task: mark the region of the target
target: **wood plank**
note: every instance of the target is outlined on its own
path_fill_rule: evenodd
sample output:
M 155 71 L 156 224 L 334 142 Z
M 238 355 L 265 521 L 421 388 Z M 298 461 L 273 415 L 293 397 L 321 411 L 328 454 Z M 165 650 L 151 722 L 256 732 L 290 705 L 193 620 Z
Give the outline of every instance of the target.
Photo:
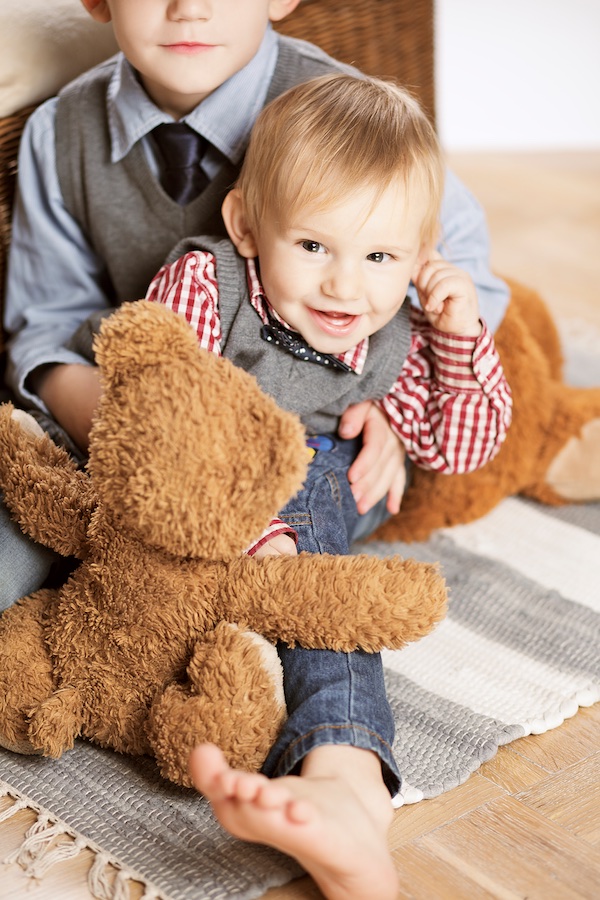
M 516 794 L 519 802 L 531 808 L 591 844 L 600 846 L 600 751 L 592 757 L 585 759 L 526 790 Z
M 501 787 L 493 784 L 476 773 L 469 778 L 464 784 L 438 797 L 402 807 L 396 812 L 390 833 L 390 845 L 395 848 L 407 843 L 415 838 L 455 819 L 506 793 Z
M 476 869 L 472 874 L 466 861 L 457 867 L 452 856 L 446 859 L 443 851 L 433 852 L 417 843 L 408 845 L 393 854 L 397 865 L 400 885 L 398 897 L 402 900 L 467 900 L 490 900 L 491 896 L 497 900 L 522 900 L 524 895 L 500 889 L 494 879 L 488 879 Z
M 446 865 L 450 864 L 464 876 L 490 892 L 492 897 L 526 897 L 530 900 L 591 900 L 598 895 L 600 864 L 600 850 L 591 847 L 548 819 L 508 795 L 491 802 L 454 822 L 418 839 L 415 844 Z M 410 854 L 411 844 L 405 850 Z
M 550 772 L 556 772 L 566 768 L 580 760 L 594 754 L 600 746 L 600 704 L 580 710 L 575 716 L 567 720 L 559 727 L 545 733 L 543 742 L 539 740 L 539 736 L 533 735 L 518 739 L 511 746 L 513 751 Z
M 503 747 L 493 759 L 483 764 L 479 771 L 482 776 L 503 788 L 509 793 L 514 793 L 535 784 L 548 776 L 548 771 L 515 752 L 509 746 Z

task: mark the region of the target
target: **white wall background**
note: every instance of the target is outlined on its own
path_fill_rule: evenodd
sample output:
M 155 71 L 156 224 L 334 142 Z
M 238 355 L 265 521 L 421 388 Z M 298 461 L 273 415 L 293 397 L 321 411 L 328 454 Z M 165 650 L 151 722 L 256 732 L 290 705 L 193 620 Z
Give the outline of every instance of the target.
M 600 149 L 600 0 L 436 0 L 436 96 L 439 131 L 443 145 L 449 151 L 481 150 Z

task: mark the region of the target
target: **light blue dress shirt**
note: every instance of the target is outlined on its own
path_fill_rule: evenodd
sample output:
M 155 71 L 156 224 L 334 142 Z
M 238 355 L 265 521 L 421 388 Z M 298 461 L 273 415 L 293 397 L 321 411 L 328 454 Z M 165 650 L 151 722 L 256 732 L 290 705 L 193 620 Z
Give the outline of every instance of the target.
M 48 363 L 82 363 L 82 358 L 64 348 L 64 344 L 91 313 L 111 306 L 103 288 L 104 264 L 73 217 L 65 209 L 56 171 L 55 146 L 55 120 L 57 101 L 55 97 L 39 107 L 26 125 L 19 154 L 19 189 L 16 196 L 5 305 L 5 329 L 9 333 L 7 379 L 19 397 L 45 411 L 43 403 L 25 387 L 26 378 L 35 368 Z M 183 119 L 206 138 L 217 151 L 208 152 L 202 164 L 210 178 L 219 166 L 219 152 L 235 163 L 241 161 L 253 123 L 263 106 L 277 59 L 277 36 L 269 26 L 258 52 L 252 60 Z M 506 285 L 490 273 L 487 227 L 481 207 L 454 175 L 448 173 L 442 213 L 442 241 L 439 252 L 470 273 L 478 289 L 482 315 L 493 331 L 503 318 L 509 295 Z M 142 142 L 151 164 L 156 171 L 148 134 L 158 124 L 172 120 L 151 101 L 121 53 L 108 90 L 108 121 L 113 161 L 121 160 L 138 140 Z

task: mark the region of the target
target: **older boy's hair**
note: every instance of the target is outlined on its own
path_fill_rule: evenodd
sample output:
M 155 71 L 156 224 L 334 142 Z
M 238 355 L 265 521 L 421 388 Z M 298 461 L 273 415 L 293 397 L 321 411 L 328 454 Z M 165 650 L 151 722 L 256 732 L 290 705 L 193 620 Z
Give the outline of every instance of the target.
M 423 242 L 434 242 L 438 235 L 439 213 L 443 189 L 444 169 L 442 154 L 434 129 L 416 100 L 404 90 L 389 82 L 337 73 L 312 79 L 285 92 L 264 108 L 255 124 L 237 186 L 242 194 L 248 226 L 255 233 L 266 213 L 284 226 L 299 209 L 320 210 L 347 197 L 353 189 L 374 186 L 378 197 L 394 179 L 403 178 L 408 197 L 415 175 L 429 197 L 429 209 L 422 231 Z

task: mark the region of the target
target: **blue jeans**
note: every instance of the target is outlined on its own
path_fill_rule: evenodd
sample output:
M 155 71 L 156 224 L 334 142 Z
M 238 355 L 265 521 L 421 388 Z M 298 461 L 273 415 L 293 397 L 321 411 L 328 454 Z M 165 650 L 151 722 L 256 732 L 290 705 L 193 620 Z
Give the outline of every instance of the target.
M 336 744 L 350 745 L 373 751 L 381 760 L 383 778 L 392 796 L 399 790 L 400 776 L 391 749 L 394 736 L 394 720 L 386 695 L 380 655 L 356 651 L 349 653 L 289 647 L 280 643 L 277 648 L 283 667 L 288 718 L 263 767 L 263 772 L 271 777 L 297 772 L 303 757 L 318 746 Z M 322 438 L 329 449 L 318 450 L 310 465 L 307 479 L 302 490 L 280 513 L 280 517 L 294 527 L 298 534 L 298 550 L 314 553 L 346 554 L 353 539 L 364 532 L 365 523 L 357 511 L 346 474 L 360 447 L 360 440 L 344 441 L 330 434 Z M 368 514 L 368 530 L 372 530 L 387 516 L 384 502 L 376 513 Z
M 61 558 L 52 551 L 35 542 L 23 534 L 19 527 L 11 518 L 0 493 L 0 612 L 12 605 L 16 600 L 40 588 L 50 574 L 53 564 Z

